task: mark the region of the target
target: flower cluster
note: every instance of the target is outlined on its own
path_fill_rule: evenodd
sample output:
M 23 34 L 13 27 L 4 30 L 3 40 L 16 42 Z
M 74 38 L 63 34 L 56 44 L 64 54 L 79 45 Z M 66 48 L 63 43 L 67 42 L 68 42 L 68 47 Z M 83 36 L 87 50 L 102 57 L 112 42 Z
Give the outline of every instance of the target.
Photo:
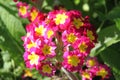
M 57 69 L 61 69 L 57 67 L 58 62 L 60 66 L 58 67 L 63 67 L 67 70 L 71 72 L 80 72 L 84 80 L 92 79 L 95 76 L 101 76 L 103 79 L 108 77 L 109 75 L 109 69 L 107 66 L 98 64 L 95 59 L 91 58 L 86 61 L 86 60 L 89 55 L 91 50 L 94 46 L 97 41 L 97 36 L 93 27 L 90 23 L 89 20 L 89 16 L 83 17 L 80 11 L 74 10 L 70 10 L 68 11 L 64 9 L 57 9 L 57 8 L 53 10 L 48 13 L 43 13 L 34 7 L 30 8 L 26 3 L 19 2 L 17 5 L 19 13 L 19 15 L 23 18 L 28 18 L 30 22 L 26 27 L 26 31 L 27 33 L 26 35 L 22 37 L 22 39 L 24 42 L 24 46 L 25 52 L 23 56 L 24 58 L 25 63 L 28 68 L 35 68 L 43 75 L 47 76 L 51 76 L 55 74 L 56 70 Z M 83 70 L 82 68 L 86 63 L 87 69 Z
M 80 73 L 82 77 L 82 80 L 92 80 L 96 77 L 99 77 L 99 80 L 104 80 L 109 79 L 110 75 L 111 76 L 110 72 L 110 68 L 108 66 L 104 64 L 100 64 L 98 61 L 96 57 L 89 57 L 86 61 L 83 69 L 81 69 Z

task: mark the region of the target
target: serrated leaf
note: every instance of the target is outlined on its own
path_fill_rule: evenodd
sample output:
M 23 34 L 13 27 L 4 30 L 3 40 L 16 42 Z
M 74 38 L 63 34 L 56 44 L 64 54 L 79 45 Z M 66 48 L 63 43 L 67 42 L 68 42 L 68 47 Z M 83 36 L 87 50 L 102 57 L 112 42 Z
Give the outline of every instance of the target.
M 116 75 L 120 75 L 120 65 L 119 61 L 120 53 L 120 42 L 118 43 L 117 43 L 109 47 L 103 51 L 102 51 L 100 55 L 104 62 L 109 65 L 116 74 Z M 120 80 L 120 79 L 120 77 L 116 76 L 114 77 L 119 78 L 119 79 L 116 80 Z
M 114 20 L 116 24 L 116 26 L 120 31 L 120 18 L 118 18 Z
M 104 50 L 108 47 L 120 41 L 120 31 L 116 28 L 115 24 L 114 26 L 111 26 L 104 29 L 99 32 L 98 37 L 98 43 L 97 43 L 95 48 L 92 49 L 90 56 L 95 56 L 99 54 L 100 52 Z

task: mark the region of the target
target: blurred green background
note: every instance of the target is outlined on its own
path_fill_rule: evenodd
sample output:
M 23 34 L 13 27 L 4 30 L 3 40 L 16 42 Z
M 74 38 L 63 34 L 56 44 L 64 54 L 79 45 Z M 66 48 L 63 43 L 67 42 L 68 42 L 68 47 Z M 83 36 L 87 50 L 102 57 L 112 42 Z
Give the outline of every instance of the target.
M 101 62 L 103 62 L 107 64 L 111 68 L 112 72 L 112 76 L 111 80 L 120 80 L 120 35 L 120 0 L 44 0 L 42 4 L 42 6 L 37 6 L 41 8 L 41 11 L 46 12 L 50 12 L 48 11 L 52 10 L 55 5 L 62 5 L 67 9 L 69 10 L 74 9 L 79 10 L 81 11 L 83 16 L 87 16 L 86 15 L 90 16 L 90 21 L 94 26 L 97 32 L 98 36 L 98 43 L 97 43 L 95 48 L 91 51 L 90 56 L 97 56 Z M 26 19 L 23 19 L 18 16 L 18 12 L 16 7 L 16 3 L 11 0 L 0 0 L 0 80 L 21 80 L 25 70 L 29 70 L 25 68 L 25 65 L 23 60 L 23 56 L 24 50 L 22 45 L 23 43 L 21 39 L 21 36 L 23 36 L 26 34 L 25 29 L 25 25 L 29 23 L 30 22 Z M 34 78 L 30 80 L 38 79 L 36 80 L 50 80 L 50 78 L 44 77 L 41 76 L 37 71 L 33 70 L 32 71 L 32 78 Z M 32 4 L 30 0 L 21 0 L 31 4 Z M 29 80 L 31 79 L 27 79 L 25 80 Z

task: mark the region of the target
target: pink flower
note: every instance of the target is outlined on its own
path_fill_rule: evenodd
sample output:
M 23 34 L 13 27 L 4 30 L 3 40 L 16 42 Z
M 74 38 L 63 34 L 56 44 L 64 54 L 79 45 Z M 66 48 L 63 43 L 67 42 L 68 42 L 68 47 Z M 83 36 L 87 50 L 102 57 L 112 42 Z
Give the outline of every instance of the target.
M 41 47 L 40 45 L 40 50 L 41 54 L 45 56 L 46 58 L 50 58 L 55 56 L 56 55 L 55 51 L 56 47 L 54 43 L 47 41 L 49 42 L 45 41 L 47 42 L 43 41 Z
M 30 14 L 29 18 L 31 22 L 33 21 L 37 18 L 39 11 L 34 7 L 32 7 L 29 14 Z
M 44 33 L 46 33 L 44 37 L 48 39 L 53 39 L 51 38 L 55 37 L 55 33 L 53 29 L 51 29 L 47 28 L 46 32 Z
M 99 66 L 94 66 L 96 67 L 91 68 L 91 71 L 95 74 L 93 75 L 100 76 L 101 76 L 103 80 L 105 79 L 109 79 L 110 75 L 111 76 L 110 72 L 110 68 L 106 65 L 105 64 L 103 65 L 100 64 Z
M 94 29 L 87 29 L 85 33 L 84 33 L 88 38 L 89 36 L 90 41 L 96 43 L 97 41 L 97 37 L 96 33 Z
M 84 22 L 83 23 L 84 20 L 80 11 L 74 10 L 70 10 L 68 13 L 71 18 L 71 23 L 72 21 L 71 26 L 72 27 L 76 29 L 80 29 L 82 26 L 83 28 Z
M 47 76 L 50 77 L 54 75 L 56 71 L 53 65 L 51 64 L 53 63 L 47 62 L 42 62 L 40 68 L 39 66 L 39 71 L 43 76 Z
M 72 51 L 68 52 L 64 52 L 63 59 L 64 59 L 63 62 L 63 67 L 67 69 L 69 71 L 77 71 L 81 69 L 81 67 L 83 64 L 84 59 L 83 58 L 81 54 L 77 51 Z
M 86 66 L 89 67 L 99 66 L 97 65 L 99 64 L 96 57 L 89 57 L 86 62 Z
M 85 71 L 80 71 L 80 75 L 82 76 L 82 80 L 92 80 L 93 76 L 94 77 L 93 73 L 89 70 L 83 70 Z
M 55 10 L 53 11 L 48 14 L 48 18 L 51 20 L 53 20 L 56 26 L 57 27 L 59 27 L 57 28 L 61 30 L 59 31 L 65 31 L 63 30 L 69 29 L 70 22 L 70 18 L 66 11 L 62 10 Z
M 19 13 L 20 17 L 25 18 L 29 16 L 28 10 L 29 6 L 25 3 L 21 2 L 19 2 L 18 1 L 17 6 Z
M 36 68 L 37 69 L 40 64 L 41 66 L 40 61 L 44 60 L 44 56 L 38 55 L 37 53 L 33 52 L 29 53 L 31 52 L 25 52 L 23 56 L 24 58 L 25 64 L 26 62 L 26 67 L 31 68 Z
M 43 23 L 39 23 L 38 26 L 37 24 L 34 30 L 34 35 L 36 38 L 43 37 L 45 36 L 46 29 L 47 30 L 44 22 L 41 22 Z
M 74 44 L 78 39 L 80 36 L 80 34 L 76 32 L 71 30 L 69 31 L 65 30 L 62 34 L 62 40 L 64 43 L 64 45 L 70 44 Z
M 84 54 L 82 55 L 87 56 L 90 52 L 90 50 L 94 47 L 93 43 L 89 40 L 89 38 L 83 36 L 77 40 L 73 45 L 74 49 L 78 49 L 79 51 L 79 53 Z

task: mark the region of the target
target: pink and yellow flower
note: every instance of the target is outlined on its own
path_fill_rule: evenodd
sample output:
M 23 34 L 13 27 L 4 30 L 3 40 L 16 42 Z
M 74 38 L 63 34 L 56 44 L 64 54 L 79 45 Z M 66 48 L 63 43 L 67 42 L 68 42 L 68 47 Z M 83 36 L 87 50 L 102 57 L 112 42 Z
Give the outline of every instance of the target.
M 54 75 L 56 71 L 53 65 L 51 64 L 53 63 L 48 62 L 44 62 L 40 64 L 42 65 L 39 67 L 39 71 L 43 76 L 47 76 L 50 77 Z
M 57 28 L 63 31 L 67 29 L 69 29 L 70 22 L 70 18 L 66 11 L 64 10 L 55 10 L 53 11 L 48 14 L 48 18 L 51 20 L 53 20 L 56 26 L 57 27 L 59 27 Z
M 83 58 L 81 54 L 77 51 L 72 51 L 68 52 L 64 52 L 63 59 L 64 57 L 63 63 L 63 67 L 67 69 L 69 71 L 77 71 L 81 69 L 81 67 L 83 64 L 84 59 Z
M 85 71 L 80 71 L 81 77 L 82 75 L 82 80 L 92 80 L 93 76 L 94 77 L 93 73 L 89 70 L 83 70 Z
M 64 43 L 64 45 L 69 44 L 73 44 L 77 41 L 80 36 L 80 34 L 73 31 L 64 31 L 62 34 L 62 40 Z
M 89 40 L 89 38 L 83 36 L 77 40 L 73 45 L 74 49 L 78 49 L 80 53 L 84 55 L 85 56 L 87 56 L 90 52 L 90 50 L 94 47 L 93 43 Z
M 86 64 L 87 67 L 91 67 L 98 66 L 98 62 L 96 57 L 91 57 L 87 59 Z
M 44 37 L 45 35 L 46 29 L 44 24 L 39 24 L 38 27 L 35 27 L 35 36 L 37 36 Z
M 101 66 L 100 65 L 98 71 L 96 71 L 96 75 L 99 76 L 101 76 L 103 79 L 108 78 L 109 78 L 110 74 L 110 68 L 109 70 L 108 66 L 104 65 Z
M 26 62 L 26 67 L 31 68 L 36 68 L 37 69 L 40 64 L 40 61 L 44 59 L 44 56 L 41 56 L 34 52 L 29 53 L 31 52 L 25 52 L 23 56 L 24 58 L 25 64 Z
M 94 30 L 89 30 L 89 28 L 86 32 L 86 36 L 90 38 L 90 42 L 91 41 L 95 43 L 97 42 L 97 36 Z
M 29 16 L 30 21 L 34 21 L 37 17 L 39 13 L 39 11 L 34 7 L 33 6 L 30 12 L 30 18 Z
M 25 18 L 29 16 L 28 10 L 29 6 L 27 4 L 22 2 L 18 2 L 17 5 L 18 10 L 20 17 Z
M 46 42 L 44 41 L 41 46 L 40 49 L 41 47 L 41 54 L 43 54 L 46 58 L 50 58 L 55 56 L 56 55 L 55 51 L 56 47 L 54 43 L 47 41 L 49 42 Z
M 72 20 L 73 25 L 76 29 L 80 29 L 84 24 L 80 18 L 73 18 L 73 22 Z
M 99 66 L 91 68 L 91 71 L 95 74 L 93 75 L 100 76 L 101 76 L 103 80 L 105 79 L 109 79 L 110 75 L 111 76 L 110 72 L 110 68 L 106 65 L 105 64 L 103 65 L 100 64 Z
M 55 33 L 52 29 L 49 29 L 46 31 L 45 38 L 50 39 L 52 39 L 53 38 Z

